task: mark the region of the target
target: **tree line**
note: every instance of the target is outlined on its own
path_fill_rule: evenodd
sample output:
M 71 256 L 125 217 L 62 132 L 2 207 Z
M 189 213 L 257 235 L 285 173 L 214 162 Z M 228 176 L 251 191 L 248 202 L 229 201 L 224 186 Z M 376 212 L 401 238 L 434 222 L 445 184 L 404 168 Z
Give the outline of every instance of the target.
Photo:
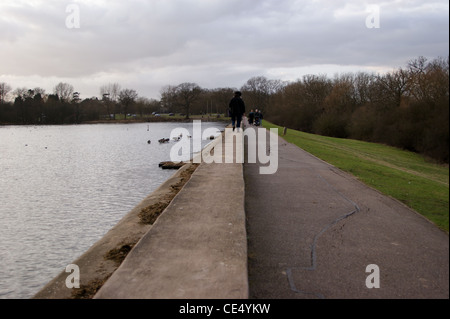
M 0 83 L 0 124 L 24 124 L 28 125 L 45 124 L 76 124 L 88 121 L 96 121 L 104 119 L 115 119 L 117 114 L 125 114 L 121 117 L 126 119 L 128 114 L 138 112 L 142 113 L 158 109 L 158 101 L 140 97 L 136 91 L 131 89 L 121 89 L 120 85 L 116 83 L 103 86 L 100 89 L 101 98 L 95 97 L 80 99 L 80 93 L 75 91 L 71 84 L 61 82 L 55 86 L 52 93 L 46 94 L 44 89 L 37 87 L 32 89 L 22 88 L 18 88 L 13 91 L 7 83 Z M 12 97 L 12 101 L 7 99 L 8 95 Z
M 18 88 L 14 90 L 6 83 L 0 83 L 0 124 L 30 125 L 49 124 L 77 124 L 87 122 L 103 120 L 132 119 L 148 119 L 156 113 L 181 113 L 187 120 L 191 114 L 226 115 L 229 101 L 236 89 L 230 88 L 205 89 L 194 83 L 182 83 L 178 85 L 169 85 L 162 87 L 160 100 L 146 98 L 141 96 L 133 89 L 123 88 L 117 83 L 111 83 L 101 86 L 99 90 L 100 96 L 82 99 L 71 84 L 61 82 L 54 87 L 53 93 L 47 94 L 44 89 L 37 87 L 32 89 L 24 88 Z
M 366 73 L 353 73 L 337 75 L 331 79 L 322 75 L 307 75 L 295 82 L 286 84 L 274 93 L 262 94 L 264 90 L 259 90 L 264 101 L 265 117 L 277 124 L 307 132 L 339 138 L 349 138 L 385 144 L 420 153 L 447 164 L 449 160 L 449 59 L 437 58 L 429 62 L 423 56 L 408 62 L 406 68 L 401 68 L 383 75 L 377 75 Z
M 341 138 L 350 138 L 386 144 L 424 154 L 438 161 L 449 163 L 449 58 L 437 58 L 429 61 L 422 56 L 407 62 L 407 66 L 382 75 L 364 72 L 340 74 L 330 78 L 325 75 L 306 75 L 293 82 L 267 79 L 263 76 L 251 77 L 240 89 L 248 111 L 258 109 L 263 112 L 264 118 L 279 125 L 311 133 Z M 100 97 L 80 99 L 80 95 L 69 83 L 60 83 L 55 86 L 52 94 L 46 94 L 42 88 L 19 88 L 13 91 L 7 83 L 0 83 L 0 124 L 70 124 L 91 121 L 138 118 L 149 119 L 152 113 L 181 113 L 188 120 L 190 114 L 207 114 L 226 117 L 229 102 L 236 88 L 225 88 L 205 89 L 194 83 L 185 82 L 178 85 L 167 85 L 160 89 L 161 100 L 140 97 L 135 90 L 121 87 L 118 83 L 110 83 L 99 88 Z

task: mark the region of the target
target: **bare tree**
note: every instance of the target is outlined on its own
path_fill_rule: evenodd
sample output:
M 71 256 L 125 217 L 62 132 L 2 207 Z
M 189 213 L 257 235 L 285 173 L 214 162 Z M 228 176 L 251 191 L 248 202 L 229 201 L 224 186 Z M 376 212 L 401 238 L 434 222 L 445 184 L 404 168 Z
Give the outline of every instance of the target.
M 168 85 L 163 87 L 160 91 L 161 97 L 161 108 L 163 112 L 169 111 L 172 112 L 177 107 L 176 94 L 177 86 Z
M 71 101 L 73 95 L 74 89 L 75 88 L 71 85 L 67 83 L 60 82 L 55 86 L 54 91 L 55 94 L 58 95 L 59 99 L 64 102 L 68 102 Z
M 258 77 L 253 77 L 249 79 L 246 83 L 241 89 L 244 93 L 246 101 L 252 108 L 256 108 L 261 110 L 265 110 L 269 95 L 269 88 L 268 79 L 263 76 L 256 76 Z
M 449 71 L 449 60 L 438 58 L 428 63 L 426 58 L 420 57 L 417 59 L 409 61 L 408 65 L 410 74 L 411 84 L 410 91 L 414 98 L 421 101 L 427 101 L 430 105 L 434 105 L 436 101 L 448 95 Z
M 126 120 L 128 111 L 130 107 L 130 106 L 134 104 L 138 96 L 138 94 L 135 90 L 129 89 L 124 89 L 119 92 L 119 101 L 122 106 L 124 115 Z
M 100 89 L 100 95 L 103 96 L 107 95 L 112 102 L 117 102 L 119 98 L 119 94 L 121 90 L 121 88 L 119 84 L 117 83 L 109 83 L 109 84 L 101 86 Z
M 198 100 L 202 90 L 197 84 L 187 82 L 174 86 L 168 85 L 161 89 L 161 107 L 166 111 L 171 111 L 177 108 L 182 109 L 185 114 L 187 120 L 189 119 L 190 109 L 194 102 Z
M 400 68 L 398 70 L 391 73 L 378 77 L 377 82 L 380 86 L 383 98 L 391 104 L 391 106 L 398 107 L 402 104 L 403 99 L 407 96 L 410 90 L 412 83 L 411 79 L 407 70 Z
M 355 99 L 359 106 L 360 106 L 364 105 L 372 100 L 371 92 L 371 88 L 376 80 L 376 76 L 373 74 L 369 74 L 364 72 L 360 72 L 355 75 L 354 81 L 355 91 Z
M 13 93 L 16 98 L 21 98 L 21 99 L 26 97 L 28 90 L 27 88 L 23 87 L 21 88 L 16 88 Z
M 116 112 L 116 108 L 119 98 L 119 94 L 121 90 L 120 84 L 116 83 L 109 83 L 109 84 L 101 86 L 100 89 L 100 95 L 102 96 L 102 100 L 109 118 L 110 117 L 111 113 L 114 120 L 115 118 Z
M 280 80 L 270 80 L 263 76 L 257 76 L 249 79 L 244 86 L 241 87 L 241 91 L 245 92 L 245 98 L 248 103 L 252 108 L 256 108 L 260 110 L 267 111 L 269 106 L 270 100 L 270 96 L 275 94 L 288 84 Z
M 177 100 L 179 101 L 180 105 L 184 108 L 185 112 L 186 116 L 185 114 L 186 119 L 189 119 L 190 109 L 193 103 L 198 100 L 199 97 L 202 91 L 201 87 L 194 83 L 190 83 L 186 82 L 177 86 L 176 91 Z
M 12 88 L 7 83 L 1 82 L 0 85 L 0 104 L 3 104 L 5 101 L 7 95 L 11 90 Z
M 35 87 L 33 90 L 35 95 L 38 94 L 40 94 L 43 98 L 46 95 L 45 90 L 45 89 L 39 87 Z
M 211 97 L 214 102 L 215 105 L 218 105 L 218 113 L 224 113 L 226 117 L 228 115 L 227 111 L 228 111 L 230 99 L 233 97 L 233 92 L 237 90 L 230 88 L 218 88 L 211 91 Z

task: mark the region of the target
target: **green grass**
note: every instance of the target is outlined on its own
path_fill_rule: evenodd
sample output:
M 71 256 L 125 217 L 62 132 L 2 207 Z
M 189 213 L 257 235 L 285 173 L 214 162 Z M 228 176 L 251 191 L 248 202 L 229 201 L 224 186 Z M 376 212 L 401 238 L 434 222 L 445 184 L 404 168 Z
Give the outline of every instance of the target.
M 440 165 L 429 162 L 419 154 L 402 150 L 385 145 L 354 140 L 334 138 L 311 134 L 288 129 L 286 136 L 282 137 L 287 141 L 294 144 L 308 152 L 346 172 L 350 173 L 366 184 L 377 190 L 402 202 L 434 223 L 440 228 L 448 233 L 449 229 L 449 170 L 448 165 Z M 263 126 L 267 128 L 277 128 L 281 136 L 284 128 L 263 120 Z

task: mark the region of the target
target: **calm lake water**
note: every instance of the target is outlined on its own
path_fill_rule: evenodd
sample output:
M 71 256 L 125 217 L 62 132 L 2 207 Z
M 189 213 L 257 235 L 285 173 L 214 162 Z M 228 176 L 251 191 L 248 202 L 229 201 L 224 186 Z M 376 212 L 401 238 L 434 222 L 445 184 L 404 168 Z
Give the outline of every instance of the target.
M 171 170 L 164 170 L 158 167 L 158 162 L 170 160 L 170 151 L 176 142 L 172 140 L 164 145 L 157 142 L 159 138 L 168 138 L 175 128 L 185 128 L 193 133 L 193 123 L 138 123 L 134 124 L 111 124 L 52 126 L 0 126 L 0 298 L 6 299 L 31 297 L 114 226 L 120 219 L 175 172 Z M 201 129 L 217 128 L 217 134 L 225 128 L 225 123 L 211 123 L 201 123 Z M 202 141 L 202 147 L 211 141 Z

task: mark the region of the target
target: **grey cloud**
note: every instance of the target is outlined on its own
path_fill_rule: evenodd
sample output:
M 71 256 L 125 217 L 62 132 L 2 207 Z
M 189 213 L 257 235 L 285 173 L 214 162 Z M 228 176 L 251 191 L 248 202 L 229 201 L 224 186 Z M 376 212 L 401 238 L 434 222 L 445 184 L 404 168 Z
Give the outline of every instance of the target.
M 0 58 L 2 62 L 0 74 L 17 76 L 38 75 L 42 77 L 80 78 L 103 78 L 108 74 L 113 78 L 134 78 L 151 86 L 169 78 L 173 84 L 186 79 L 199 83 L 209 76 L 209 83 L 214 82 L 210 72 L 217 74 L 217 83 L 241 78 L 240 86 L 245 76 L 270 73 L 270 69 L 307 67 L 313 65 L 370 66 L 397 67 L 405 64 L 409 59 L 422 55 L 433 57 L 448 55 L 448 1 L 381 1 L 381 29 L 366 29 L 367 3 L 355 0 L 343 1 L 245 0 L 235 1 L 204 0 L 178 1 L 157 0 L 147 1 L 76 1 L 80 9 L 81 29 L 68 29 L 65 25 L 67 1 L 15 1 L 0 3 L 0 27 L 2 28 Z

